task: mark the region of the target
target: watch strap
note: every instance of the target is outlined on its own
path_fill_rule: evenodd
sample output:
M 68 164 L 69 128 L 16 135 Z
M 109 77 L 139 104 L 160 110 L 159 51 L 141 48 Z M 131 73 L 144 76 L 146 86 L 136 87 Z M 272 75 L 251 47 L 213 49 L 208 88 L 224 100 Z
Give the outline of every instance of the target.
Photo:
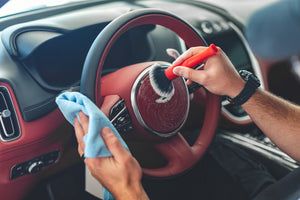
M 245 70 L 241 70 L 239 73 L 241 76 L 246 82 L 242 91 L 234 98 L 230 98 L 228 97 L 229 102 L 236 105 L 241 105 L 245 103 L 255 92 L 258 87 L 260 86 L 260 82 L 258 78 L 256 76 L 249 72 Z

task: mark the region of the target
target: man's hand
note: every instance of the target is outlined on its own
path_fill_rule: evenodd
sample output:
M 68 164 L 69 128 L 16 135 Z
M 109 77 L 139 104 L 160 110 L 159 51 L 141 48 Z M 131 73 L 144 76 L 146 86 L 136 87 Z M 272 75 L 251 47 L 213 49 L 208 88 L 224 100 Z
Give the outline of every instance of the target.
M 144 190 L 141 184 L 142 172 L 141 168 L 136 160 L 121 144 L 118 139 L 112 131 L 112 130 L 107 127 L 102 129 L 101 134 L 107 148 L 112 154 L 113 156 L 109 157 L 87 158 L 84 161 L 88 167 L 93 177 L 97 179 L 117 200 L 128 199 L 137 200 L 137 199 L 141 200 L 148 199 L 147 195 Z M 83 136 L 88 132 L 89 118 L 81 112 L 79 111 L 80 123 L 76 117 L 74 125 L 76 136 L 78 143 L 78 151 L 80 155 L 83 155 L 85 145 L 83 140 Z
M 188 84 L 192 81 L 196 82 L 204 86 L 208 90 L 212 93 L 219 95 L 226 95 L 233 98 L 239 94 L 242 90 L 244 86 L 245 82 L 240 76 L 228 58 L 223 51 L 219 47 L 219 50 L 217 54 L 207 59 L 204 66 L 201 70 L 195 70 L 190 68 L 178 66 L 173 71 L 175 75 L 181 76 L 187 79 L 189 79 Z M 176 60 L 173 64 L 178 65 L 188 58 L 200 52 L 204 51 L 208 47 L 193 47 L 184 53 L 178 58 Z
M 258 127 L 282 150 L 297 161 L 300 161 L 300 149 L 299 145 L 300 137 L 300 122 L 300 107 L 261 89 L 257 89 L 256 91 L 248 101 L 241 106 L 247 113 Z M 196 70 L 184 67 L 176 67 L 173 71 L 176 75 L 185 77 L 190 80 L 188 82 L 194 81 L 202 85 L 211 92 L 218 95 L 226 95 L 232 98 L 236 97 L 241 92 L 246 82 L 241 78 L 228 58 L 220 48 L 219 52 L 214 56 L 207 59 L 203 69 L 199 70 Z M 208 47 L 193 47 L 180 56 L 173 64 L 178 65 L 188 58 L 199 52 L 201 52 Z

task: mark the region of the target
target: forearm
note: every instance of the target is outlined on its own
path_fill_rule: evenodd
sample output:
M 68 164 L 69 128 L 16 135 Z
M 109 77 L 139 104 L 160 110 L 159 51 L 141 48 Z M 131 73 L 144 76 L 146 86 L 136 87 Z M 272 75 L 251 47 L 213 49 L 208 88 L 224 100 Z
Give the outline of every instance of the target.
M 242 106 L 252 119 L 257 126 L 282 150 L 298 161 L 300 161 L 300 107 L 293 104 L 274 95 L 262 90 L 258 89 L 250 99 Z

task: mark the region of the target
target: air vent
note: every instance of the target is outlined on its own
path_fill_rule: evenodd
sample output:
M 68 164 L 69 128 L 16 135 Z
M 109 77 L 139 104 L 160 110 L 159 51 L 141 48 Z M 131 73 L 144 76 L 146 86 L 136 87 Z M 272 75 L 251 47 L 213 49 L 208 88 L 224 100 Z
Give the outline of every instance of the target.
M 7 88 L 3 86 L 0 86 L 0 136 L 1 140 L 7 142 L 7 141 L 11 141 L 17 139 L 21 134 L 18 122 L 13 104 L 9 93 Z

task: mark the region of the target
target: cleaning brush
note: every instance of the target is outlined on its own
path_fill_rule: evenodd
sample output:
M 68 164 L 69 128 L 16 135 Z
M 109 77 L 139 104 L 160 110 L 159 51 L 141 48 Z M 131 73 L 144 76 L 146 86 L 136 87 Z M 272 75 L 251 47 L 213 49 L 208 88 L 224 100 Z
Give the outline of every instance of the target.
M 173 69 L 178 66 L 183 66 L 191 68 L 197 66 L 197 65 L 205 60 L 210 57 L 217 54 L 218 50 L 218 48 L 213 44 L 211 44 L 207 49 L 187 59 L 181 63 L 177 65 L 174 65 L 166 69 L 164 68 L 160 65 L 159 64 L 153 65 L 149 72 L 149 75 L 150 83 L 155 93 L 162 97 L 167 101 L 173 96 L 175 91 L 174 88 L 172 81 L 174 79 L 178 76 L 173 73 Z

